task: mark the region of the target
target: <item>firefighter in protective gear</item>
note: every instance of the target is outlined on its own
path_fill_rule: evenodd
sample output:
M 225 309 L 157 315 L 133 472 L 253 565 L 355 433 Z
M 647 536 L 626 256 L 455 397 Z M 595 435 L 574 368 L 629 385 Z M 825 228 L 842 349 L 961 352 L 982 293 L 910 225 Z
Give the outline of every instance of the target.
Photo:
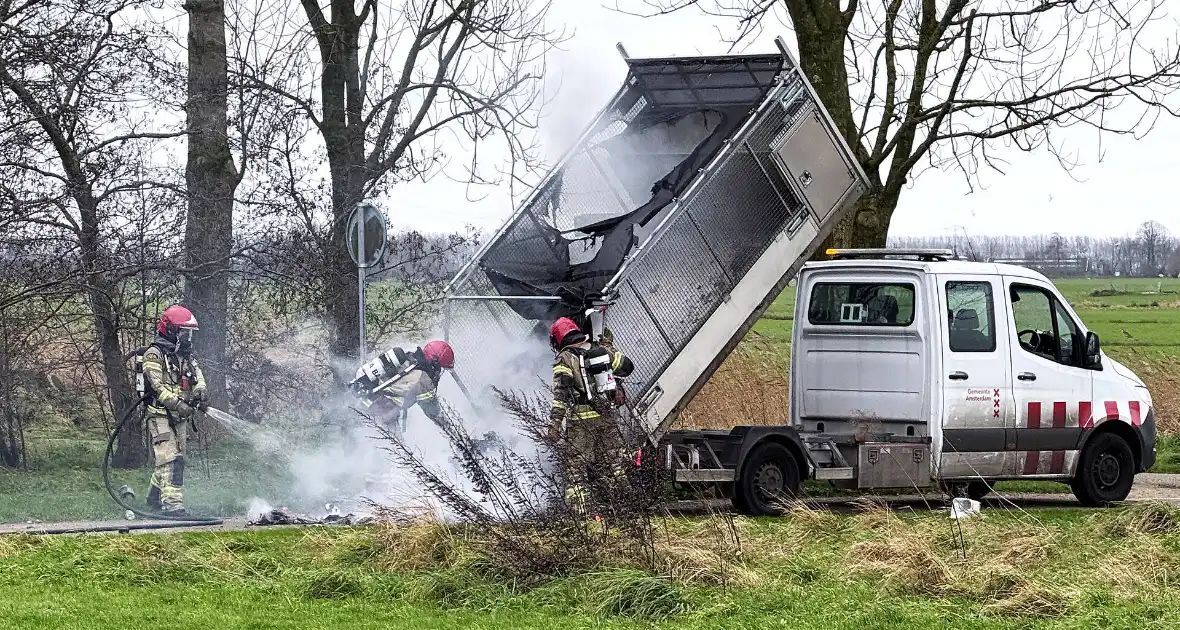
M 156 338 L 143 354 L 143 370 L 146 393 L 146 419 L 154 460 L 154 469 L 147 498 L 149 507 L 170 516 L 188 516 L 183 504 L 183 484 L 188 426 L 196 409 L 207 410 L 206 385 L 200 368 L 192 353 L 193 334 L 198 330 L 197 320 L 187 308 L 174 304 L 166 309 L 158 322 Z
M 412 352 L 407 352 L 397 347 L 389 352 L 404 355 L 414 365 L 413 369 L 391 385 L 377 392 L 366 395 L 362 402 L 379 422 L 400 432 L 405 432 L 408 412 L 414 405 L 419 406 L 427 417 L 436 422 L 440 419 L 441 409 L 435 396 L 442 370 L 454 368 L 454 352 L 450 345 L 443 341 L 435 340 Z
M 554 397 L 550 414 L 550 431 L 553 438 L 564 437 L 578 453 L 592 453 L 617 454 L 620 461 L 625 455 L 618 429 L 611 419 L 604 418 L 598 409 L 604 405 L 619 405 L 623 404 L 622 387 L 618 385 L 613 393 L 603 394 L 587 369 L 587 357 L 595 354 L 595 346 L 571 318 L 558 318 L 550 330 L 550 343 L 556 355 L 553 367 L 553 383 Z M 613 377 L 624 378 L 632 372 L 634 367 L 630 359 L 615 349 L 610 331 L 605 329 L 597 351 L 605 350 L 609 361 L 609 368 Z M 586 485 L 594 471 L 575 470 L 566 493 L 566 503 L 578 510 L 584 510 Z

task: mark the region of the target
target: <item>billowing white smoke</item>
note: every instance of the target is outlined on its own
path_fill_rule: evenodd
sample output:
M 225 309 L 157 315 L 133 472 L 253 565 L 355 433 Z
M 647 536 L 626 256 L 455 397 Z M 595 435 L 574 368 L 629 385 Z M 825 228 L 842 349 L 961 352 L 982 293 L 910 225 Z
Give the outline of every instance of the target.
M 309 442 L 279 436 L 275 431 L 251 426 L 247 436 L 258 453 L 286 458 L 293 481 L 283 496 L 251 498 L 248 516 L 252 518 L 274 506 L 283 506 L 313 516 L 324 517 L 332 504 L 342 513 L 365 514 L 365 499 L 390 507 L 434 505 L 440 516 L 446 516 L 410 472 L 397 466 L 387 449 L 391 446 L 352 408 L 364 410 L 357 399 L 346 397 L 327 404 L 327 420 L 349 428 Z M 468 401 L 452 375 L 445 370 L 439 382 L 438 398 L 456 411 L 468 433 L 477 440 L 490 432 L 517 455 L 530 458 L 536 455 L 536 445 L 521 436 L 512 418 L 505 413 L 491 387 L 532 395 L 544 381 L 552 355 L 546 345 L 521 338 L 513 339 L 491 327 L 477 339 L 467 339 L 479 347 L 457 347 L 456 371 L 476 401 Z M 416 406 L 409 411 L 404 442 L 418 454 L 419 459 L 474 498 L 479 498 L 453 460 L 451 444 L 439 428 Z M 397 346 L 411 350 L 443 335 L 437 333 L 420 338 L 386 344 L 374 352 Z M 524 363 L 518 361 L 522 353 L 532 359 Z M 479 366 L 462 364 L 479 360 Z

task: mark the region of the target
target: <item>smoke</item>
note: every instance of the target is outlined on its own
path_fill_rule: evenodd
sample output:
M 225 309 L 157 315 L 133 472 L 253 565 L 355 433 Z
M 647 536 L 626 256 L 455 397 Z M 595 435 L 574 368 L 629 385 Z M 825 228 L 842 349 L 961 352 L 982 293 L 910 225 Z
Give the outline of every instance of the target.
M 428 494 L 410 473 L 395 466 L 383 443 L 352 406 L 359 401 L 343 398 L 326 401 L 319 410 L 305 410 L 297 416 L 326 419 L 329 427 L 294 439 L 283 436 L 251 436 L 251 443 L 262 452 L 281 452 L 288 464 L 292 482 L 281 497 L 258 497 L 252 506 L 270 504 L 296 505 L 312 515 L 324 515 L 330 502 L 345 512 L 366 514 L 366 499 L 384 505 L 422 504 Z M 534 323 L 520 318 L 502 302 L 460 301 L 453 304 L 448 338 L 456 353 L 456 375 L 444 372 L 439 383 L 438 398 L 457 412 L 469 434 L 478 439 L 491 432 L 517 455 L 528 458 L 536 457 L 536 445 L 521 436 L 511 417 L 503 411 L 493 388 L 530 394 L 548 382 L 552 357 L 545 334 L 534 335 Z M 635 210 L 651 197 L 652 185 L 682 161 L 718 125 L 717 115 L 697 113 L 678 120 L 653 121 L 644 129 L 629 128 L 620 122 L 596 136 L 606 158 L 598 163 L 577 155 L 565 167 L 565 179 L 558 206 L 553 209 L 554 223 L 564 228 Z M 626 72 L 626 64 L 598 50 L 581 49 L 559 56 L 560 88 L 541 127 L 542 143 L 553 158 L 569 148 L 619 86 Z M 405 441 L 425 463 L 466 491 L 472 489 L 453 460 L 450 440 L 415 406 L 408 414 Z M 374 349 L 378 352 L 397 346 L 409 349 L 444 336 L 437 330 L 420 338 L 393 340 Z M 601 243 L 577 241 L 569 247 L 574 261 L 595 255 Z M 358 366 L 334 361 L 330 365 L 336 374 L 352 374 Z M 659 222 L 657 218 L 635 234 L 642 239 Z M 490 288 L 471 285 L 467 293 L 486 294 Z M 467 400 L 455 377 L 462 378 L 473 400 Z
M 232 427 L 261 456 L 285 459 L 291 481 L 274 496 L 252 497 L 247 501 L 251 519 L 279 504 L 312 517 L 325 517 L 334 505 L 342 514 L 369 515 L 371 502 L 385 506 L 432 505 L 436 511 L 441 510 L 411 473 L 395 464 L 385 442 L 369 424 L 359 400 L 345 394 L 325 401 L 321 409 L 296 411 L 304 430 L 281 431 L 243 422 Z M 505 331 L 494 329 L 467 330 L 451 339 L 457 355 L 455 374 L 444 370 L 437 391 L 440 403 L 450 407 L 462 420 L 467 433 L 478 439 L 490 434 L 517 455 L 531 459 L 537 455 L 537 446 L 522 436 L 512 420 L 501 407 L 494 388 L 532 393 L 543 383 L 552 357 L 547 345 L 529 337 L 511 338 Z M 426 464 L 472 496 L 477 496 L 453 458 L 451 443 L 439 428 L 416 406 L 409 410 L 404 441 Z M 396 346 L 409 350 L 444 336 L 437 331 L 423 337 L 382 344 L 374 353 Z M 462 378 L 474 400 L 468 400 L 454 377 Z M 358 367 L 339 364 L 332 367 L 349 374 Z

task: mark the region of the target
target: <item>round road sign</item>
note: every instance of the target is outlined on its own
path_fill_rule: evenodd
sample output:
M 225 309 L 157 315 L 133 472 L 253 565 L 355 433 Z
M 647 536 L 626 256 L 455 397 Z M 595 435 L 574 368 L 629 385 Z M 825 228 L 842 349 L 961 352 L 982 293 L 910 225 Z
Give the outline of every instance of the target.
M 347 240 L 347 248 L 351 258 L 358 267 L 367 268 L 376 264 L 383 258 L 387 245 L 387 223 L 384 215 L 374 204 L 367 202 L 362 202 L 353 210 L 348 221 L 346 234 Z

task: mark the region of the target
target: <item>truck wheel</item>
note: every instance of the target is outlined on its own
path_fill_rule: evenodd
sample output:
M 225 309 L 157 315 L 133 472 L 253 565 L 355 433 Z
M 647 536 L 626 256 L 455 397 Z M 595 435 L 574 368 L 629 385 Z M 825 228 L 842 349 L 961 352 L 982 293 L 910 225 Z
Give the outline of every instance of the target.
M 783 511 L 781 503 L 794 498 L 798 493 L 800 481 L 798 463 L 790 451 L 783 445 L 772 442 L 766 442 L 754 448 L 743 465 L 733 500 L 734 506 L 741 512 L 751 516 L 772 515 L 781 515 Z
M 1112 433 L 1100 433 L 1090 440 L 1082 452 L 1073 478 L 1070 484 L 1076 498 L 1086 507 L 1100 507 L 1123 500 L 1128 496 L 1134 480 L 1134 457 L 1130 446 L 1120 437 Z

